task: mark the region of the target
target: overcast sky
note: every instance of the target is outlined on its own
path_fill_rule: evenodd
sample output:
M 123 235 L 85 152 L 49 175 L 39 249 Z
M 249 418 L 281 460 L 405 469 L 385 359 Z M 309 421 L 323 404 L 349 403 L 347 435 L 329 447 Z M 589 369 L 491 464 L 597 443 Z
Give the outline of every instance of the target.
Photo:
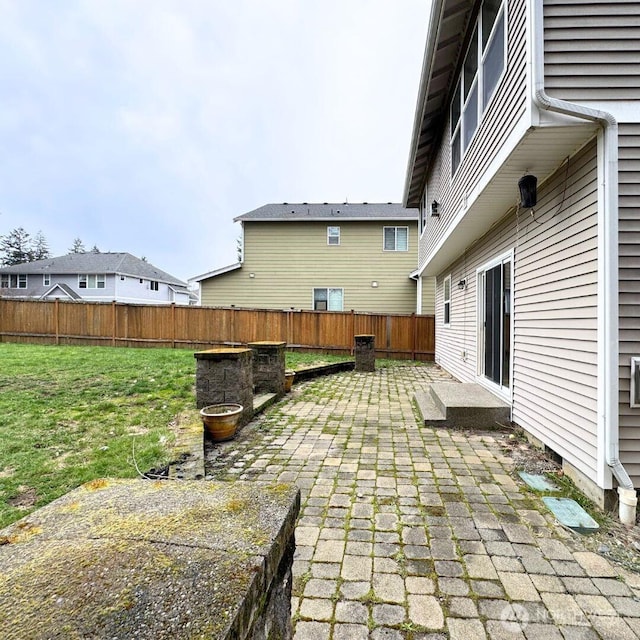
M 34 236 L 41 229 L 54 256 L 66 254 L 77 236 L 90 248 L 129 252 L 184 280 L 235 262 L 240 225 L 232 218 L 269 202 L 401 202 L 428 17 L 428 0 L 55 0 L 0 0 L 0 236 L 21 225 Z

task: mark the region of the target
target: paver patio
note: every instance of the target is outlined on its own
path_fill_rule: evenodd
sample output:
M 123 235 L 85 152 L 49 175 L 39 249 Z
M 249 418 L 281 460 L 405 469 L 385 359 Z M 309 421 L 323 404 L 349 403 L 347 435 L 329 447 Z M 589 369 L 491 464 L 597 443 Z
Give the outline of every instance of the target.
M 640 637 L 640 578 L 584 549 L 578 536 L 561 528 L 545 510 L 540 500 L 512 476 L 513 463 L 499 446 L 505 435 L 491 431 L 465 432 L 438 430 L 418 425 L 412 402 L 414 392 L 437 380 L 451 379 L 436 366 L 384 368 L 373 373 L 345 373 L 305 383 L 262 418 L 254 433 L 239 438 L 209 470 L 209 475 L 296 483 L 302 491 L 302 508 L 297 528 L 292 607 L 296 640 L 400 640 L 501 638 L 534 640 L 610 638 L 617 640 Z

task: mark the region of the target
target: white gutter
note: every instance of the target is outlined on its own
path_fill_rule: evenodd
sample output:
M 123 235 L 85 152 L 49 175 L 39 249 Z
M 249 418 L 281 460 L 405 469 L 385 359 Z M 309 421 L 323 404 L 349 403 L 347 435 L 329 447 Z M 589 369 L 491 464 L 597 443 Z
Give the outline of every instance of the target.
M 602 232 L 600 236 L 603 261 L 599 255 L 600 287 L 599 295 L 604 296 L 603 304 L 600 308 L 603 331 L 599 341 L 603 348 L 603 355 L 599 363 L 602 373 L 603 398 L 599 402 L 598 412 L 604 431 L 606 461 L 619 485 L 618 491 L 620 498 L 620 519 L 626 523 L 635 523 L 635 505 L 637 500 L 633 483 L 619 458 L 618 381 L 618 148 L 618 127 L 615 118 L 609 113 L 551 97 L 546 94 L 544 86 L 544 39 L 543 0 L 531 0 L 532 42 L 532 99 L 538 108 L 599 123 L 603 130 L 603 199 L 599 222 Z

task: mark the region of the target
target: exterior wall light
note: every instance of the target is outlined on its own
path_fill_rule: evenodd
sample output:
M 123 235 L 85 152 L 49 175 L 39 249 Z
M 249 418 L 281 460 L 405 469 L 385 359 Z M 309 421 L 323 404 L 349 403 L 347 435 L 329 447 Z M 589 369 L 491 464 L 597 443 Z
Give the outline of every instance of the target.
M 461 290 L 465 290 L 466 288 L 467 283 L 466 279 L 462 278 L 458 283 L 458 289 Z
M 373 288 L 377 288 L 378 286 L 378 281 L 371 281 L 371 287 Z
M 434 217 L 439 217 L 440 213 L 439 212 L 439 204 L 435 199 L 431 204 L 431 216 Z
M 521 203 L 521 207 L 527 209 L 533 208 L 537 203 L 537 177 L 529 174 L 527 174 L 520 178 L 518 185 L 520 193 Z

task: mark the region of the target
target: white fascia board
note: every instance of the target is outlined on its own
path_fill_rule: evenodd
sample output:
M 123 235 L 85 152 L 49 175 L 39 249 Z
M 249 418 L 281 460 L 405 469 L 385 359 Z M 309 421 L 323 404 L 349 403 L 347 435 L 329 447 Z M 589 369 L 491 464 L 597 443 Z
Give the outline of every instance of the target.
M 210 272 L 188 279 L 188 282 L 200 282 L 204 280 L 238 269 L 242 267 L 242 263 L 234 263 L 234 264 L 226 266 Z
M 358 222 L 379 221 L 400 222 L 398 221 L 413 222 L 419 222 L 419 217 L 416 213 L 416 216 L 405 217 L 401 216 L 395 217 L 390 216 L 376 217 L 309 217 L 297 218 L 299 217 L 250 219 L 240 220 L 244 223 L 267 222 L 343 222 Z

